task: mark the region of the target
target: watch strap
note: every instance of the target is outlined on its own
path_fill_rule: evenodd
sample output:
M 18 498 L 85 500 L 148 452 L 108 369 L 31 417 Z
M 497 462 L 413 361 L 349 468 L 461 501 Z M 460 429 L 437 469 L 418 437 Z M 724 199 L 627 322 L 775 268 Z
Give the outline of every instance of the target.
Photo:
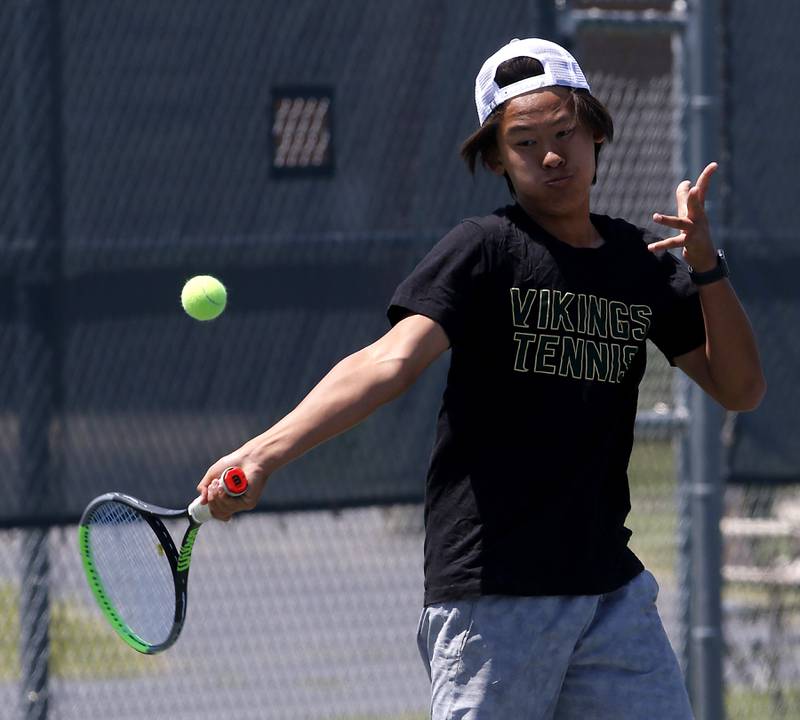
M 716 251 L 717 259 L 717 263 L 716 267 L 708 271 L 702 272 L 695 271 L 691 266 L 689 267 L 690 277 L 692 281 L 695 285 L 706 285 L 715 282 L 724 278 L 729 277 L 729 270 L 725 256 L 724 251 L 720 249 Z

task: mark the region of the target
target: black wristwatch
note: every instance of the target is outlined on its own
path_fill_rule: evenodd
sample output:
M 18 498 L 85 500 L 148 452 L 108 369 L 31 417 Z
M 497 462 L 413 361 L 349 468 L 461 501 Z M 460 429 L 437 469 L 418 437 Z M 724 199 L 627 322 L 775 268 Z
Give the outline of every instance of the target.
M 704 272 L 697 272 L 689 265 L 690 277 L 694 285 L 706 285 L 715 282 L 724 278 L 729 277 L 729 269 L 725 257 L 724 251 L 720 249 L 716 251 L 717 257 L 717 266 L 711 270 Z

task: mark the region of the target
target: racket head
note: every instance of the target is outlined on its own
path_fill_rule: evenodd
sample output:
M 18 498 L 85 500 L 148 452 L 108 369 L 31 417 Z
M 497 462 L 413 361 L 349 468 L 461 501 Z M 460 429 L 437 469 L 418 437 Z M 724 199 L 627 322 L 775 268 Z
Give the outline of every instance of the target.
M 179 553 L 162 519 L 187 517 L 187 511 L 159 508 L 122 493 L 107 493 L 96 498 L 86 507 L 79 525 L 79 546 L 85 573 L 92 592 L 103 614 L 120 637 L 131 647 L 141 653 L 152 654 L 165 650 L 174 643 L 181 631 L 185 617 L 188 556 Z M 185 549 L 190 532 L 189 553 L 198 527 L 190 527 L 182 545 Z

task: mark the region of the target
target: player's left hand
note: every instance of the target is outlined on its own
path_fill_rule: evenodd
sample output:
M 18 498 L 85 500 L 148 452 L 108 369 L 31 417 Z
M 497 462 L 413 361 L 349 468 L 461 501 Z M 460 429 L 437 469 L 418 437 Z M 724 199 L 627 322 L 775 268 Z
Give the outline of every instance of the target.
M 653 220 L 657 223 L 679 231 L 678 235 L 648 245 L 649 250 L 653 251 L 681 247 L 684 259 L 698 272 L 710 271 L 717 266 L 717 256 L 711 237 L 704 205 L 706 193 L 711 177 L 718 167 L 715 161 L 705 167 L 698 178 L 696 183 L 693 187 L 690 180 L 685 180 L 678 185 L 676 192 L 677 216 L 654 213 Z

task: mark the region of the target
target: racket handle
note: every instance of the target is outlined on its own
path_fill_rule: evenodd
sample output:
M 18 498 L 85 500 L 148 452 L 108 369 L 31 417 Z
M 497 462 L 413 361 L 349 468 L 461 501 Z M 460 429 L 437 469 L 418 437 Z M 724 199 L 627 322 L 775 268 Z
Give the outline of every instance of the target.
M 188 508 L 188 512 L 193 521 L 198 524 L 202 524 L 213 518 L 212 517 L 210 507 L 208 504 L 201 504 L 202 496 L 198 496 L 190 505 Z
M 229 496 L 236 497 L 242 495 L 247 491 L 248 483 L 245 473 L 241 468 L 235 467 L 230 467 L 223 471 L 220 479 L 225 491 Z M 195 522 L 199 524 L 204 523 L 213 518 L 209 505 L 201 503 L 201 496 L 198 496 L 190 505 L 188 509 L 188 513 Z

